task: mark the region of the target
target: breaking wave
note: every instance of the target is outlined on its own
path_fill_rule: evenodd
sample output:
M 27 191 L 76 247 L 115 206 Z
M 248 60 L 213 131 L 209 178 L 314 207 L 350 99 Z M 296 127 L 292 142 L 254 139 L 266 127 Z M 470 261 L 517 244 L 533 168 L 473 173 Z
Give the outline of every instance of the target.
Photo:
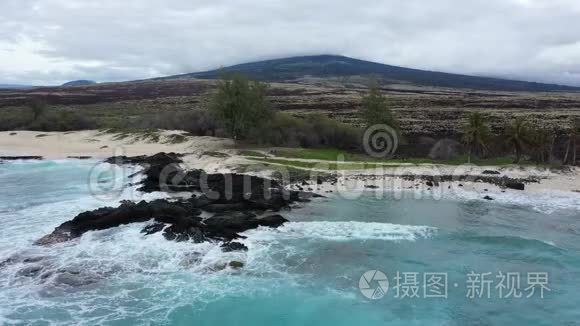
M 419 226 L 401 225 L 386 223 L 360 222 L 351 221 L 349 222 L 290 222 L 277 229 L 263 228 L 247 231 L 244 235 L 252 239 L 260 238 L 265 239 L 274 237 L 305 238 L 313 238 L 331 241 L 372 240 L 407 241 L 413 241 L 419 238 L 426 238 L 436 232 L 436 228 L 425 226 Z

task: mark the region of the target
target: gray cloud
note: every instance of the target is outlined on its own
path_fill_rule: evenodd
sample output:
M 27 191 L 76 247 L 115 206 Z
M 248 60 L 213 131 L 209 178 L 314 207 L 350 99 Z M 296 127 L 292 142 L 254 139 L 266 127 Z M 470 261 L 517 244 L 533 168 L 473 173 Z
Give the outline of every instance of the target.
M 424 69 L 580 85 L 580 3 L 575 0 L 444 0 L 434 1 L 406 0 L 330 1 L 296 0 L 252 0 L 242 1 L 214 0 L 97 0 L 93 1 L 61 0 L 3 0 L 0 4 L 0 82 L 52 84 L 74 79 L 94 79 L 100 81 L 118 81 L 198 71 L 247 61 L 306 54 L 340 54 L 390 64 Z

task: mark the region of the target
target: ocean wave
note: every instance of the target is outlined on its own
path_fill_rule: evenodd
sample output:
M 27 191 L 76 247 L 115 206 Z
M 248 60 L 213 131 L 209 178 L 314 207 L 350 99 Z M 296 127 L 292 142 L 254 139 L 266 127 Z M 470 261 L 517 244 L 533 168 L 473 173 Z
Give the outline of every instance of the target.
M 259 239 L 266 240 L 278 237 L 284 237 L 301 239 L 308 238 L 322 239 L 332 241 L 369 240 L 410 241 L 414 241 L 419 238 L 427 238 L 436 232 L 436 228 L 425 226 L 400 225 L 387 223 L 361 222 L 350 221 L 348 222 L 331 222 L 322 221 L 318 222 L 289 222 L 276 229 L 266 228 L 263 227 L 255 230 L 246 231 L 243 235 L 253 240 Z
M 493 190 L 493 186 L 489 185 L 489 191 L 479 191 L 465 187 L 453 187 L 449 189 L 447 187 L 435 188 L 428 190 L 424 188 L 402 189 L 385 189 L 371 190 L 367 189 L 361 190 L 353 190 L 325 195 L 332 198 L 341 198 L 345 200 L 360 200 L 365 198 L 364 194 L 370 194 L 372 198 L 392 200 L 396 201 L 402 199 L 425 200 L 468 201 L 479 201 L 489 203 L 484 197 L 489 196 L 493 198 L 492 203 L 508 205 L 516 205 L 522 207 L 529 208 L 541 213 L 548 214 L 552 214 L 560 210 L 573 210 L 580 211 L 580 193 L 565 191 L 553 190 L 542 192 L 509 190 Z
M 96 307 L 101 318 L 120 316 L 137 319 L 144 313 L 140 306 L 132 306 L 136 297 L 142 299 L 156 309 L 169 311 L 175 306 L 194 304 L 199 307 L 224 297 L 243 292 L 248 294 L 252 289 L 245 289 L 247 280 L 236 282 L 235 274 L 240 272 L 225 267 L 232 259 L 244 262 L 246 253 L 241 252 L 223 253 L 218 242 L 199 243 L 166 241 L 161 233 L 146 236 L 139 232 L 148 223 L 137 223 L 107 230 L 88 232 L 79 239 L 50 247 L 23 252 L 13 256 L 0 267 L 0 281 L 5 287 L 0 295 L 0 315 L 1 322 L 3 315 L 12 314 L 29 322 L 38 318 L 13 313 L 25 306 L 31 311 L 49 311 L 67 309 L 66 324 L 95 324 L 88 318 Z M 69 299 L 65 304 L 60 301 L 61 297 Z M 164 317 L 150 311 L 155 318 Z M 265 289 L 261 284 L 257 289 Z
M 41 247 L 21 251 L 3 259 L 0 269 L 0 279 L 9 280 L 20 284 L 32 282 L 42 286 L 79 285 L 98 283 L 101 279 L 121 277 L 127 279 L 149 275 L 174 273 L 186 270 L 194 272 L 220 271 L 230 260 L 242 260 L 239 253 L 223 253 L 218 242 L 207 242 L 196 244 L 189 242 L 166 241 L 161 233 L 146 236 L 140 232 L 147 223 L 136 223 L 106 230 L 88 232 L 79 239 L 49 247 Z
M 496 203 L 528 207 L 536 211 L 547 214 L 551 214 L 560 210 L 580 210 L 580 194 L 576 193 L 559 191 L 541 192 L 518 192 L 514 191 L 498 192 L 486 192 L 482 193 L 474 191 L 463 190 L 459 190 L 450 195 L 445 198 L 448 199 L 473 200 L 480 200 L 484 201 L 483 196 L 488 195 L 492 197 Z
M 452 236 L 452 239 L 469 242 L 474 242 L 486 245 L 496 245 L 504 247 L 509 247 L 517 249 L 533 249 L 544 250 L 556 253 L 561 253 L 566 252 L 566 250 L 557 246 L 554 242 L 536 239 L 513 235 L 475 235 L 461 234 L 459 235 Z
M 474 201 L 490 202 L 483 197 L 488 196 L 493 198 L 492 203 L 510 205 L 515 205 L 532 209 L 538 212 L 546 214 L 552 214 L 560 210 L 576 210 L 580 211 L 580 193 L 554 190 L 547 192 L 539 192 L 508 190 L 502 191 L 480 191 L 472 190 L 460 187 L 456 187 L 452 189 L 445 189 L 429 191 L 422 189 L 385 190 L 385 192 L 382 196 L 389 199 L 397 200 L 400 198 L 412 198 L 416 200 L 428 199 L 427 200 Z M 359 196 L 354 198 L 361 198 Z

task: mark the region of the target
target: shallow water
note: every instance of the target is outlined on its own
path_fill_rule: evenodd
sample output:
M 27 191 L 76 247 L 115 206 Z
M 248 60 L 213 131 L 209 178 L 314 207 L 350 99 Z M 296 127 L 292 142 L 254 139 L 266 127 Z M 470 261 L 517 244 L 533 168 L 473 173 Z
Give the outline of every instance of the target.
M 117 204 L 123 199 L 139 200 L 142 196 L 129 186 L 115 196 L 93 195 L 87 181 L 96 176 L 97 184 L 106 190 L 108 184 L 127 185 L 131 172 L 117 167 L 101 166 L 95 171 L 90 160 L 0 163 L 0 261 L 13 258 L 0 268 L 0 324 L 132 325 L 137 324 L 173 325 L 464 325 L 499 325 L 521 323 L 535 325 L 572 324 L 580 318 L 580 309 L 576 308 L 580 290 L 577 280 L 580 275 L 580 197 L 576 194 L 495 194 L 495 202 L 481 201 L 478 195 L 462 193 L 440 200 L 426 198 L 394 200 L 364 194 L 354 201 L 336 197 L 321 199 L 283 214 L 292 221 L 277 230 L 263 228 L 246 232 L 248 253 L 222 253 L 218 245 L 166 242 L 160 234 L 145 237 L 138 232 L 147 223 L 88 233 L 79 240 L 49 248 L 34 247 L 32 242 L 82 211 Z M 367 299 L 358 288 L 361 275 L 370 270 L 381 270 L 390 282 L 387 293 L 378 300 Z M 499 298 L 496 277 L 499 272 L 520 273 L 522 298 Z M 425 298 L 423 286 L 425 273 L 447 273 L 447 298 Z M 490 298 L 469 298 L 468 276 L 470 272 L 491 274 Z M 417 277 L 419 298 L 403 298 L 395 289 L 397 272 Z M 527 273 L 546 272 L 549 278 L 543 299 L 538 294 L 526 299 Z M 222 270 L 221 266 L 233 259 L 246 263 L 242 270 Z M 149 200 L 164 195 L 151 193 L 143 198 Z

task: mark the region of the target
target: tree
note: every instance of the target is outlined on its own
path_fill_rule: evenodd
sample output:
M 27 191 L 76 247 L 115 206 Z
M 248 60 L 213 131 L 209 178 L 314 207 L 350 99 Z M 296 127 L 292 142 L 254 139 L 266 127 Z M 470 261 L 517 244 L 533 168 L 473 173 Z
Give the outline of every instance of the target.
M 518 163 L 520 162 L 524 147 L 527 145 L 533 144 L 533 139 L 527 122 L 524 117 L 518 117 L 513 121 L 511 125 L 507 126 L 506 131 L 505 140 L 508 145 L 515 151 L 515 158 L 514 163 Z
M 398 130 L 399 126 L 397 119 L 393 114 L 390 107 L 391 106 L 385 96 L 382 95 L 376 83 L 372 83 L 367 94 L 363 97 L 362 102 L 361 118 L 365 123 L 367 127 L 378 124 L 384 124 L 394 129 Z
M 36 121 L 46 110 L 46 103 L 41 99 L 36 97 L 32 99 L 29 101 L 28 106 L 32 111 L 33 115 L 33 121 Z
M 537 163 L 543 163 L 547 162 L 550 158 L 552 153 L 552 146 L 554 139 L 553 133 L 548 130 L 544 129 L 539 129 L 535 131 L 529 133 L 531 134 L 532 145 L 534 152 L 534 156 Z
M 572 156 L 572 165 L 574 166 L 576 165 L 577 157 L 577 142 L 578 130 L 576 127 L 573 129 L 573 133 L 571 135 L 571 144 L 573 153 Z
M 213 99 L 210 108 L 229 136 L 236 140 L 246 139 L 262 125 L 268 123 L 272 116 L 272 112 L 269 104 L 266 98 L 267 84 L 256 81 L 252 81 L 240 75 L 234 75 L 229 78 L 227 76 L 221 80 L 218 86 L 218 90 Z
M 568 139 L 567 143 L 565 156 L 563 162 L 565 165 L 568 161 L 568 159 L 570 151 L 571 149 L 572 154 L 571 161 L 571 165 L 576 165 L 577 144 L 578 132 L 580 128 L 578 125 L 578 120 L 574 121 L 573 120 L 572 126 L 568 133 Z
M 478 112 L 475 112 L 470 114 L 468 118 L 468 122 L 464 128 L 464 134 L 462 139 L 468 151 L 468 163 L 471 163 L 472 152 L 479 153 L 485 153 L 487 150 L 487 143 L 490 138 L 490 130 L 487 124 L 486 120 L 482 114 Z

